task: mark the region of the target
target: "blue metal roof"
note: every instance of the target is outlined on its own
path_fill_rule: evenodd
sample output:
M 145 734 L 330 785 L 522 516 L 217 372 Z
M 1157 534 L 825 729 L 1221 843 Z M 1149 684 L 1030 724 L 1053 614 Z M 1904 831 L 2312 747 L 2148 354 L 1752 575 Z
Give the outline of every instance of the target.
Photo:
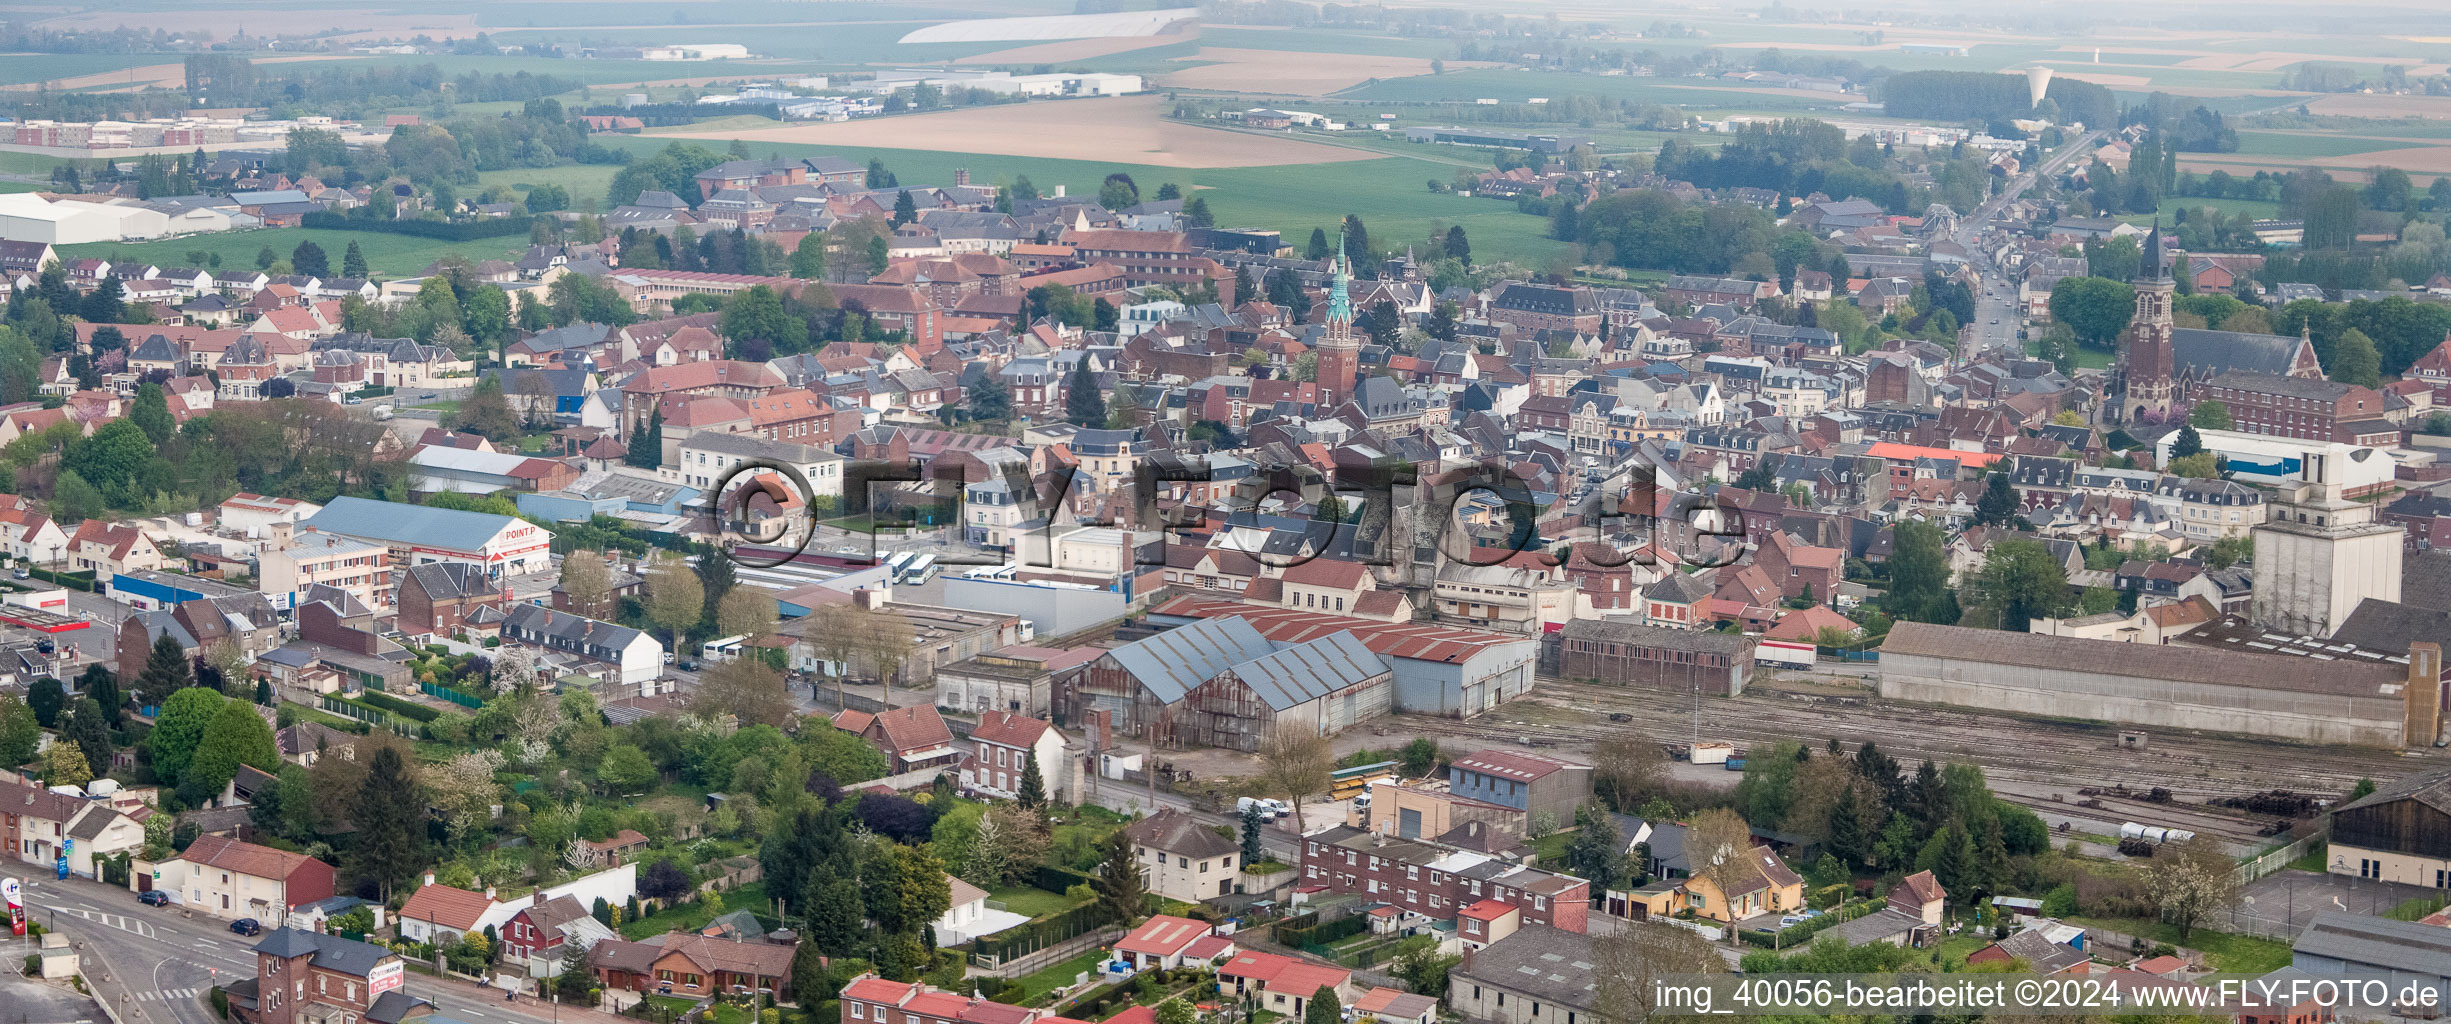
M 385 542 L 474 551 L 519 520 L 508 516 L 342 496 L 334 498 L 323 510 L 304 522 L 307 526 L 330 533 Z

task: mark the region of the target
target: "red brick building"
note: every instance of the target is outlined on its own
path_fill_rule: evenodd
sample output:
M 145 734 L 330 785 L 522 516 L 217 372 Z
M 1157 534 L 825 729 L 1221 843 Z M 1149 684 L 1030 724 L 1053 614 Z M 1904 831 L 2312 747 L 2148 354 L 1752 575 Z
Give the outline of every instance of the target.
M 1303 837 L 1300 886 L 1326 886 L 1330 891 L 1361 894 L 1431 920 L 1451 921 L 1466 907 L 1490 899 L 1518 908 L 1524 923 L 1546 924 L 1572 933 L 1585 933 L 1590 894 L 1588 881 L 1528 867 L 1470 851 L 1419 840 L 1399 839 L 1344 826 Z
M 498 630 L 502 608 L 509 595 L 478 566 L 470 563 L 444 562 L 413 566 L 405 572 L 397 591 L 397 627 L 407 634 L 450 634 L 470 625 Z M 491 616 L 477 615 L 483 609 L 492 609 Z
M 292 1024 L 296 1021 L 361 1021 L 390 1024 L 433 1009 L 432 1004 L 401 992 L 405 977 L 405 960 L 388 949 L 335 935 L 282 928 L 269 933 L 255 948 L 258 977 L 233 982 L 225 988 L 237 1017 L 247 1024 Z
M 2205 387 L 2204 398 L 2221 402 L 2229 411 L 2237 431 L 2255 434 L 2364 445 L 2397 444 L 2401 428 L 2386 419 L 2384 394 L 2362 386 L 2233 370 L 2211 379 Z

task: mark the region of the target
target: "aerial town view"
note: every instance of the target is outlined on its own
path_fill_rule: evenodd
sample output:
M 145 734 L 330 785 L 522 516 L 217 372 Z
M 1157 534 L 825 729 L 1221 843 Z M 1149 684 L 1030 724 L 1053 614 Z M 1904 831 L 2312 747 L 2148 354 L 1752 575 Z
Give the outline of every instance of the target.
M 2451 12 L 2440 0 L 1837 4 L 1818 0 L 419 0 L 0 0 L 0 1024 L 1631 1024 L 1728 1016 L 1870 1024 L 2437 1021 L 2451 1013 Z

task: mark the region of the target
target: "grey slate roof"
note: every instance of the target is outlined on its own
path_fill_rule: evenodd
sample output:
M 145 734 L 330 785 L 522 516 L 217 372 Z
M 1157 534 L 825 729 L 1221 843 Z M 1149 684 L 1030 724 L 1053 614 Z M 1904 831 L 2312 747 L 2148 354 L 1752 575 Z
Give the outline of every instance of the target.
M 1240 616 L 1203 619 L 1118 648 L 1109 655 L 1164 704 L 1181 700 L 1189 690 L 1231 668 L 1275 653 L 1276 647 Z
M 1597 1003 L 1597 974 L 1591 938 L 1545 925 L 1526 925 L 1516 932 L 1474 953 L 1470 963 L 1453 968 L 1456 977 L 1541 998 L 1545 1001 L 1590 1013 Z
M 1347 630 L 1335 633 L 1233 666 L 1235 676 L 1276 710 L 1282 711 L 1387 673 L 1387 666 Z
M 314 966 L 361 977 L 371 972 L 383 959 L 396 956 L 391 950 L 333 935 L 284 927 L 272 931 L 254 950 L 283 958 L 312 955 Z
M 2401 971 L 2424 977 L 2451 978 L 2451 931 L 2423 924 L 2330 911 L 2320 913 L 2298 936 L 2292 948 L 2301 957 L 2313 956 L 2339 961 L 2349 965 Z

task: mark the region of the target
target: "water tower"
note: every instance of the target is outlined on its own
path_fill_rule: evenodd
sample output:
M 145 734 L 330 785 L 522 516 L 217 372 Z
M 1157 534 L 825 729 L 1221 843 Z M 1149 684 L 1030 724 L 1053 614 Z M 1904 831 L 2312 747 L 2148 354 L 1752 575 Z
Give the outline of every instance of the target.
M 2038 107 L 2045 95 L 2053 73 L 2053 69 L 2046 67 L 2036 67 L 2025 70 L 2025 74 L 2029 87 L 2029 107 Z

